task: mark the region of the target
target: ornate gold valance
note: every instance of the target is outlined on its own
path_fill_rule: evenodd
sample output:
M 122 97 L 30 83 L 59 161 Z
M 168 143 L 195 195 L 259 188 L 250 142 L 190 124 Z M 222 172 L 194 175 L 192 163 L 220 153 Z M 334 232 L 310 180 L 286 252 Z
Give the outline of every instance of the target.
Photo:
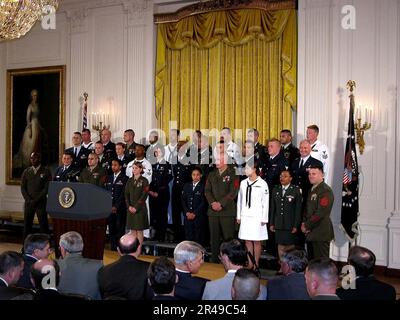
M 296 0 L 212 0 L 208 1 L 203 1 L 182 8 L 173 13 L 154 14 L 154 20 L 156 24 L 159 24 L 173 22 L 177 22 L 187 17 L 204 13 L 227 10 L 238 9 L 258 9 L 267 11 L 291 9 L 296 9 Z

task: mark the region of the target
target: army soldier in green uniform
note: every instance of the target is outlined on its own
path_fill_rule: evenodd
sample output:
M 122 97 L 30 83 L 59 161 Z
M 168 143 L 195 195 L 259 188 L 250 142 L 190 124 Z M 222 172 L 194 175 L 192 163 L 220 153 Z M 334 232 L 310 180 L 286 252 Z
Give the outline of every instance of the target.
M 275 240 L 278 245 L 278 253 L 280 258 L 286 250 L 294 249 L 297 241 L 296 235 L 301 223 L 302 194 L 299 187 L 292 184 L 291 183 L 293 176 L 292 172 L 288 170 L 283 170 L 280 175 L 280 184 L 273 189 L 271 197 L 270 214 L 270 231 L 275 232 Z
M 325 257 L 329 258 L 330 241 L 334 239 L 334 235 L 333 228 L 330 216 L 334 200 L 334 196 L 332 190 L 324 181 L 323 167 L 318 166 L 310 167 L 309 174 L 309 179 L 312 187 L 308 195 L 305 214 L 301 228 L 302 232 L 306 235 L 307 248 L 309 261 L 315 258 Z
M 96 185 L 100 187 L 103 187 L 106 177 L 106 172 L 104 168 L 98 165 L 98 155 L 95 153 L 91 153 L 88 157 L 88 167 L 84 168 L 81 173 L 79 177 L 79 182 L 84 183 L 88 183 Z
M 142 176 L 144 166 L 139 162 L 134 162 L 132 169 L 132 177 L 128 181 L 125 188 L 125 200 L 128 208 L 127 213 L 127 219 L 126 226 L 134 236 L 136 236 L 142 245 L 144 239 L 143 230 L 148 229 L 149 227 L 149 222 L 146 203 L 146 200 L 148 196 L 149 188 L 149 183 L 147 179 Z
M 218 262 L 218 256 L 221 240 L 226 241 L 235 237 L 235 228 L 236 206 L 235 199 L 238 194 L 240 183 L 239 178 L 235 173 L 235 168 L 227 166 L 227 154 L 216 157 L 216 169 L 210 173 L 207 179 L 205 189 L 205 195 L 209 205 L 208 213 L 212 256 L 212 262 Z

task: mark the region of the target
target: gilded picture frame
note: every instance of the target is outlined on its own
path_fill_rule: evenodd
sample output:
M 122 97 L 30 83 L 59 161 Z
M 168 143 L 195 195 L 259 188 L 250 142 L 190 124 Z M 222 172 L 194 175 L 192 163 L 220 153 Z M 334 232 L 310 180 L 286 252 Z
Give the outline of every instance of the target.
M 20 184 L 23 171 L 31 165 L 29 159 L 32 152 L 39 152 L 42 156 L 42 164 L 48 166 L 53 173 L 59 163 L 65 144 L 64 136 L 65 122 L 65 66 L 51 66 L 45 67 L 18 69 L 7 69 L 7 110 L 6 167 L 6 184 L 13 185 Z

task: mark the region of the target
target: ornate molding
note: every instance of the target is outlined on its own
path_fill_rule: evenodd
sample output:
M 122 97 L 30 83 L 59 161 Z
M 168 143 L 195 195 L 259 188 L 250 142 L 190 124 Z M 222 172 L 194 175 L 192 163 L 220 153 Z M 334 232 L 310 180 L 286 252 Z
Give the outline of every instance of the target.
M 152 3 L 154 3 L 150 0 L 124 0 L 122 3 L 124 12 L 126 12 L 128 17 L 128 26 L 131 26 L 143 24 L 144 20 L 146 14 L 152 11 Z
M 71 33 L 77 33 L 86 32 L 88 24 L 87 20 L 88 12 L 89 11 L 87 7 L 81 8 L 83 7 L 79 8 L 78 8 L 67 10 L 66 11 L 67 18 L 70 20 L 71 29 Z
M 209 1 L 201 1 L 198 3 L 190 5 L 180 9 L 173 13 L 154 14 L 154 20 L 156 24 L 174 22 L 176 22 L 186 17 L 208 12 L 221 10 L 244 9 L 278 10 L 289 9 L 296 9 L 296 0 L 211 0 Z

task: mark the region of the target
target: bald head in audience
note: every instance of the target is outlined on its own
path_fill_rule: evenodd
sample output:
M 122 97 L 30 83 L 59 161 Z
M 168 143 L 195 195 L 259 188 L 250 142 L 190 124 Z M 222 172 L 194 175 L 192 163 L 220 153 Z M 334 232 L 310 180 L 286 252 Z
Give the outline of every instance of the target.
M 311 298 L 317 296 L 336 295 L 336 291 L 338 279 L 338 271 L 336 266 L 332 260 L 328 258 L 318 258 L 310 261 L 306 269 L 305 276 L 306 280 L 307 290 Z
M 233 281 L 231 290 L 232 300 L 255 300 L 258 298 L 260 291 L 260 281 L 256 274 L 252 271 L 248 269 L 242 268 L 237 271 Z
M 129 255 L 133 256 L 137 258 L 140 254 L 141 250 L 141 244 L 139 240 L 134 234 L 128 233 L 121 237 L 119 241 L 117 249 L 120 255 Z

